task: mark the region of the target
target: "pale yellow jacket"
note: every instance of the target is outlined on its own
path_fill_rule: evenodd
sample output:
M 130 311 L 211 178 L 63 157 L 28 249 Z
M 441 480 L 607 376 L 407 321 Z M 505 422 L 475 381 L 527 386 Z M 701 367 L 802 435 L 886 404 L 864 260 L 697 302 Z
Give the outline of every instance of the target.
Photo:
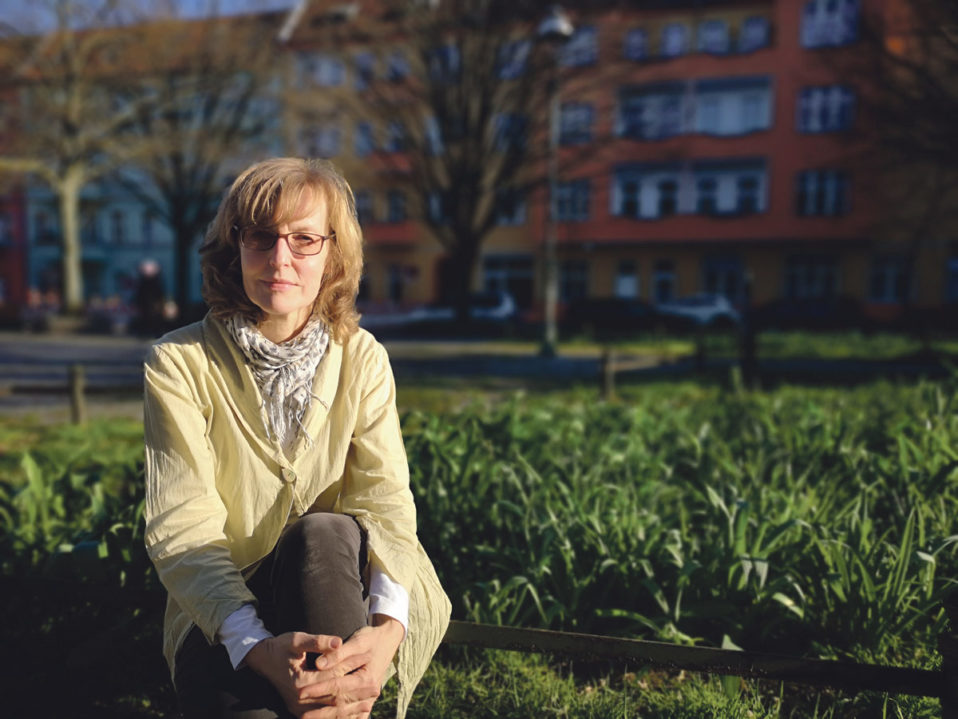
M 384 348 L 362 329 L 342 344 L 331 342 L 318 368 L 313 387 L 314 399 L 302 423 L 312 442 L 301 435 L 287 455 L 266 430 L 261 394 L 242 354 L 221 322 L 210 317 L 166 335 L 151 348 L 145 364 L 146 522 L 145 540 L 148 552 L 169 595 L 164 623 L 164 653 L 173 673 L 175 653 L 194 623 L 211 643 L 225 618 L 244 604 L 256 601 L 243 580 L 246 572 L 273 549 L 289 517 L 318 510 L 352 514 L 368 533 L 369 557 L 410 594 L 409 630 L 396 658 L 400 685 L 397 715 L 403 717 L 413 691 L 446 630 L 451 606 L 416 535 L 416 516 L 395 403 L 394 381 Z

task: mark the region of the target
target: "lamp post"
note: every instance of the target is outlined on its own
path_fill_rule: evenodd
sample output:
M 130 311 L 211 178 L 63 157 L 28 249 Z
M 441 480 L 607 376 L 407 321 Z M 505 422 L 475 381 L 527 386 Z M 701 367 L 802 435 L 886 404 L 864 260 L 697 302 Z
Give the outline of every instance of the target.
M 573 35 L 574 27 L 559 5 L 554 5 L 546 17 L 537 27 L 537 40 L 549 46 L 550 53 L 549 74 L 547 86 L 549 131 L 547 161 L 548 204 L 545 222 L 544 253 L 544 327 L 540 355 L 547 357 L 555 356 L 558 341 L 557 312 L 559 289 L 557 246 L 557 196 L 559 115 L 558 68 L 558 49 Z

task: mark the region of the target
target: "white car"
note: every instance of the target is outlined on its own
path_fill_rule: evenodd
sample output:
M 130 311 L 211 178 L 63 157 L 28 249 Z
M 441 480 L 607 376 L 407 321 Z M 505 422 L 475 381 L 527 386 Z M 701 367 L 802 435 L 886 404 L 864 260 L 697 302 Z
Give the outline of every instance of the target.
M 741 315 L 724 295 L 703 293 L 656 304 L 656 310 L 664 317 L 671 317 L 687 321 L 691 326 L 700 327 L 733 327 L 741 324 Z

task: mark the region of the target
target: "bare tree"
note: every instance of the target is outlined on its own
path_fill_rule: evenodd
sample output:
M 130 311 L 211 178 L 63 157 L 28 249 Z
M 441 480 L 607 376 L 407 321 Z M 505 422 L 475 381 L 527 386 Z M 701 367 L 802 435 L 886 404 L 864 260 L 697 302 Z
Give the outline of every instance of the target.
M 367 68 L 358 66 L 357 90 L 318 98 L 301 92 L 289 103 L 292 113 L 311 114 L 314 123 L 344 114 L 379 126 L 386 134 L 385 147 L 367 164 L 412 192 L 411 212 L 445 249 L 444 279 L 460 320 L 467 316 L 468 294 L 482 245 L 495 228 L 502 208 L 517 199 L 531 197 L 545 185 L 548 124 L 548 79 L 556 60 L 549 48 L 536 41 L 536 29 L 549 7 L 546 3 L 529 0 L 464 0 L 446 3 L 385 2 L 373 10 L 352 15 L 333 12 L 311 18 L 312 42 L 326 53 L 328 48 L 346 48 L 349 63 L 359 54 L 374 58 Z M 597 136 L 587 147 L 562 149 L 563 167 L 572 167 L 587 154 L 594 160 L 605 142 Z M 574 70 L 562 68 L 563 87 L 570 88 L 575 84 Z
M 863 108 L 870 149 L 861 164 L 883 211 L 875 228 L 878 241 L 901 248 L 911 277 L 916 263 L 929 241 L 952 235 L 958 227 L 958 129 L 952 119 L 958 114 L 958 5 L 950 0 L 903 0 L 898 4 L 880 8 L 865 17 L 863 32 L 869 53 L 859 53 L 851 71 L 864 81 Z
M 137 153 L 135 147 L 122 133 L 139 106 L 138 79 L 126 59 L 139 40 L 135 29 L 99 26 L 113 17 L 118 3 L 109 0 L 91 5 L 58 0 L 53 5 L 58 28 L 45 35 L 7 39 L 2 83 L 16 102 L 7 104 L 5 112 L 17 112 L 18 137 L 14 148 L 8 146 L 0 159 L 0 170 L 31 174 L 47 184 L 57 197 L 62 235 L 62 276 L 64 308 L 69 313 L 79 313 L 83 304 L 79 202 L 82 189 Z
M 189 305 L 190 269 L 196 241 L 211 220 L 227 182 L 252 156 L 266 152 L 279 133 L 280 113 L 276 88 L 281 62 L 274 39 L 283 16 L 274 13 L 231 17 L 216 17 L 191 21 L 172 20 L 151 22 L 146 39 L 155 63 L 148 84 L 153 103 L 142 107 L 127 130 L 141 148 L 135 164 L 117 173 L 123 183 L 139 200 L 174 231 L 175 298 L 182 309 Z

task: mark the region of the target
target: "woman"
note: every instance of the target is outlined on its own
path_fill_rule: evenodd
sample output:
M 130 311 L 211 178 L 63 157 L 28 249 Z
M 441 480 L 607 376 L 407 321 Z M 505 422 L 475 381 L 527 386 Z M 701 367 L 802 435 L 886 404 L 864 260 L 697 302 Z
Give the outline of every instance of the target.
M 327 162 L 275 158 L 252 166 L 236 179 L 222 203 L 201 250 L 204 297 L 211 310 L 204 320 L 166 335 L 150 351 L 145 367 L 146 545 L 168 594 L 163 648 L 186 717 L 367 716 L 383 682 L 396 670 L 400 684 L 397 715 L 403 717 L 413 690 L 445 632 L 451 607 L 416 536 L 416 518 L 395 404 L 394 382 L 384 348 L 359 327 L 354 304 L 362 265 L 361 238 L 350 188 Z

